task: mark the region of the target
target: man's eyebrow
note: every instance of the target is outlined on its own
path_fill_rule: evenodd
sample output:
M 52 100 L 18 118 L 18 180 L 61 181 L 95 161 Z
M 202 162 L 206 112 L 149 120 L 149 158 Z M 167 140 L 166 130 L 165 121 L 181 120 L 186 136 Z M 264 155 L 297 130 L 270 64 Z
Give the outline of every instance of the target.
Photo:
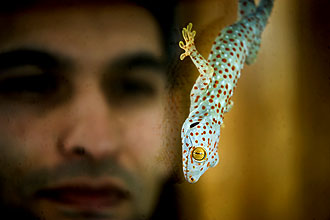
M 164 70 L 165 68 L 165 63 L 163 59 L 162 58 L 147 52 L 136 52 L 138 53 L 126 54 L 122 56 L 121 56 L 110 63 L 109 67 L 110 71 L 113 70 L 119 70 L 117 69 L 129 71 L 138 68 L 148 68 L 158 70 Z
M 36 65 L 41 67 L 42 68 L 52 68 L 57 67 L 64 63 L 65 58 L 63 56 L 50 52 L 46 50 L 30 48 L 16 48 L 6 51 L 0 52 L 0 69 L 4 69 L 17 66 L 28 65 Z

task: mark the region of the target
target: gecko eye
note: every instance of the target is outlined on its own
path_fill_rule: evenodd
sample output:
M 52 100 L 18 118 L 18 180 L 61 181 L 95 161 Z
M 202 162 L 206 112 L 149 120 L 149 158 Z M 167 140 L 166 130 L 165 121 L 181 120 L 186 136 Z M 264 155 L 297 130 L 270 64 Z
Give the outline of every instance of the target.
M 192 128 L 199 124 L 199 122 L 195 122 L 191 124 L 190 123 L 190 128 Z
M 192 156 L 195 160 L 200 161 L 204 160 L 206 158 L 206 154 L 207 154 L 204 148 L 200 147 L 197 147 L 193 150 L 192 155 Z

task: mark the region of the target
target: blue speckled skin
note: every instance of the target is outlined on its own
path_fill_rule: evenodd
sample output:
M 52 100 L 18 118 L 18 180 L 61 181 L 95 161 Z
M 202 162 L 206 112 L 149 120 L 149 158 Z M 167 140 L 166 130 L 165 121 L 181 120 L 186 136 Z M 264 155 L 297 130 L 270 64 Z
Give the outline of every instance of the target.
M 208 168 L 216 166 L 219 161 L 218 149 L 217 148 L 220 137 L 220 128 L 223 122 L 224 114 L 232 108 L 233 104 L 231 98 L 236 88 L 240 73 L 244 63 L 250 64 L 255 61 L 260 45 L 260 41 L 262 32 L 265 27 L 273 5 L 273 0 L 261 0 L 260 4 L 256 7 L 253 0 L 239 0 L 238 16 L 239 20 L 235 23 L 223 29 L 213 42 L 212 48 L 207 60 L 202 57 L 196 49 L 194 43 L 194 39 L 196 32 L 192 30 L 192 23 L 182 30 L 185 43 L 181 41 L 179 46 L 186 51 L 181 55 L 180 59 L 183 60 L 186 56 L 190 56 L 200 74 L 192 89 L 190 97 L 191 103 L 189 115 L 183 124 L 181 134 L 182 142 L 183 170 L 185 178 L 189 183 L 196 183 Z

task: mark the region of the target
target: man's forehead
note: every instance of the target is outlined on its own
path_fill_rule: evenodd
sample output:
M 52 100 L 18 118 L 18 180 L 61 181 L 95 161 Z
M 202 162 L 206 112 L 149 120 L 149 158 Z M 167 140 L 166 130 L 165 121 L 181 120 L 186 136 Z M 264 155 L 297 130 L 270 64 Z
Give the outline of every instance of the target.
M 30 23 L 30 27 L 26 25 L 26 28 L 44 24 L 51 21 L 56 21 L 57 24 L 63 26 L 66 22 L 68 18 L 72 21 L 76 22 L 75 25 L 79 26 L 83 26 L 90 23 L 94 24 L 95 26 L 100 25 L 123 25 L 133 21 L 138 24 L 142 21 L 145 23 L 148 22 L 151 24 L 155 25 L 155 19 L 150 12 L 143 8 L 134 4 L 127 3 L 115 4 L 87 4 L 65 5 L 57 5 L 54 7 L 42 6 L 44 7 L 33 7 L 13 13 L 0 15 L 4 21 L 7 20 L 14 24 Z
M 68 6 L 69 7 L 59 6 L 51 9 L 47 7 L 31 9 L 18 13 L 10 19 L 11 24 L 6 35 L 0 43 L 0 48 L 23 47 L 47 47 L 47 49 L 56 51 L 63 50 L 73 56 L 83 56 L 84 54 L 90 58 L 89 52 L 93 52 L 94 57 L 100 56 L 109 57 L 113 51 L 114 54 L 131 52 L 126 50 L 137 50 L 135 51 L 146 50 L 161 56 L 162 46 L 160 32 L 155 20 L 147 10 L 131 4 L 108 4 L 102 5 L 98 4 L 94 5 L 85 5 L 83 4 L 76 7 Z M 58 47 L 62 44 L 62 48 Z

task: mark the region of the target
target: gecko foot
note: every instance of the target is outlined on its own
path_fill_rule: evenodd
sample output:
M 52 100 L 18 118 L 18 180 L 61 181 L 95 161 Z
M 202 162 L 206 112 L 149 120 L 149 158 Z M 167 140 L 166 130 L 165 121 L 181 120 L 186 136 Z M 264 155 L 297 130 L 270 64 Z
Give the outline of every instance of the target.
M 185 41 L 185 43 L 182 41 L 179 42 L 179 46 L 184 50 L 185 50 L 185 52 L 181 54 L 180 58 L 182 61 L 185 57 L 190 56 L 191 53 L 193 49 L 192 48 L 194 45 L 194 38 L 196 34 L 196 31 L 192 31 L 192 23 L 189 23 L 187 27 L 188 28 L 183 28 L 182 33 L 183 37 Z

